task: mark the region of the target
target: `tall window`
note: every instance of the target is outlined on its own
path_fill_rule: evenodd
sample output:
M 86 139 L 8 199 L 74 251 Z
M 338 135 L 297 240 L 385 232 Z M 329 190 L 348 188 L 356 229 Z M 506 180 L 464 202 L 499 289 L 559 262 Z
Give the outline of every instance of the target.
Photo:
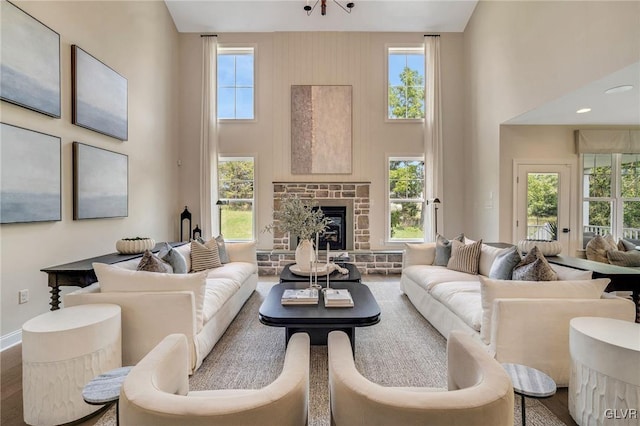
M 218 173 L 219 181 L 219 202 L 218 207 L 220 211 L 219 222 L 221 233 L 227 241 L 249 241 L 254 240 L 254 228 L 255 219 L 254 203 L 255 197 L 254 186 L 254 159 L 250 157 L 224 157 L 219 159 Z
M 388 48 L 388 118 L 401 120 L 414 119 L 423 119 L 425 115 L 425 56 L 423 47 L 415 48 Z
M 422 241 L 424 237 L 423 226 L 424 220 L 423 216 L 424 198 L 424 160 L 420 157 L 390 157 L 388 161 L 388 182 L 389 186 L 388 207 L 389 233 L 388 237 L 390 241 Z
M 594 235 L 602 235 L 610 233 L 617 237 L 636 239 L 640 239 L 640 154 L 583 154 L 583 228 L 585 241 L 589 239 Z
M 218 54 L 217 73 L 218 119 L 254 119 L 254 48 L 250 47 L 244 48 L 224 48 L 218 47 Z

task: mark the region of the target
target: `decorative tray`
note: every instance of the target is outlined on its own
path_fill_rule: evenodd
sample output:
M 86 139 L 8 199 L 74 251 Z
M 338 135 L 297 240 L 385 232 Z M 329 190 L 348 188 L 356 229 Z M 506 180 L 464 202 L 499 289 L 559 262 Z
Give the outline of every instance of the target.
M 316 274 L 317 269 L 317 276 L 324 276 L 331 273 L 335 270 L 335 266 L 331 264 L 327 265 L 326 263 L 320 263 L 318 262 L 313 265 L 313 268 L 310 272 L 309 267 L 303 269 L 297 264 L 293 264 L 290 266 L 290 270 L 293 274 L 301 276 L 309 276 L 312 274 Z

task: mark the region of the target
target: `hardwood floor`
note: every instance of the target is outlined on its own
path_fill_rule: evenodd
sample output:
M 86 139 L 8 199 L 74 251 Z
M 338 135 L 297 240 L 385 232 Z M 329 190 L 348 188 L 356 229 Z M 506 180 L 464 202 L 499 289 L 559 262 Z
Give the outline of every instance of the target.
M 16 345 L 0 353 L 0 397 L 1 401 L 0 410 L 0 426 L 22 426 L 27 424 L 23 422 L 22 379 L 22 368 L 21 345 Z M 538 400 L 544 405 L 560 420 L 568 426 L 578 426 L 571 417 L 568 410 L 568 397 L 567 388 L 560 388 L 554 397 Z M 71 424 L 80 426 L 90 426 L 96 424 L 100 416 L 96 415 Z M 398 277 L 389 278 L 380 276 L 368 276 L 363 278 L 364 281 L 374 281 L 397 280 Z M 519 404 L 519 398 L 515 398 L 515 402 Z M 516 424 L 519 424 L 519 419 L 515 419 Z M 265 277 L 265 281 L 271 281 L 269 278 Z

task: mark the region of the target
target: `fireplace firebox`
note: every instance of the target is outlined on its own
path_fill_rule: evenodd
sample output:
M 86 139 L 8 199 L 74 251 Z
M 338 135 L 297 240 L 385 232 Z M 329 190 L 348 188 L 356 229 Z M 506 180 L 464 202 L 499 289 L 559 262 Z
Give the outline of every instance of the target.
M 326 231 L 319 236 L 319 250 L 325 250 L 328 242 L 330 250 L 346 250 L 347 245 L 346 244 L 347 208 L 343 206 L 320 206 L 320 208 L 324 214 L 324 216 L 331 219 Z M 315 211 L 318 207 L 314 207 Z

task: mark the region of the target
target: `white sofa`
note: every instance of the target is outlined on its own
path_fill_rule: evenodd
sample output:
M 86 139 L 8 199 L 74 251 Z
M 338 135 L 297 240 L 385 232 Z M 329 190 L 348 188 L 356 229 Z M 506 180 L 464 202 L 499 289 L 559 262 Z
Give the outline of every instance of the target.
M 98 269 L 113 282 L 108 290 L 102 289 L 99 282 L 65 295 L 63 299 L 65 307 L 93 303 L 112 303 L 122 306 L 122 365 L 135 365 L 167 335 L 175 333 L 185 334 L 190 348 L 190 365 L 192 373 L 199 367 L 257 286 L 258 272 L 255 243 L 226 243 L 226 248 L 231 262 L 214 269 L 194 274 L 165 274 L 150 272 L 134 272 L 140 259 L 134 259 L 112 265 L 93 265 L 100 280 Z M 187 270 L 191 270 L 190 243 L 177 248 L 187 262 Z
M 589 280 L 591 273 L 551 264 L 560 281 L 536 282 L 508 281 L 485 279 L 480 276 L 488 276 L 493 261 L 501 249 L 482 244 L 478 275 L 450 270 L 443 266 L 434 266 L 435 243 L 406 244 L 401 282 L 401 289 L 422 315 L 446 338 L 452 330 L 461 330 L 475 337 L 499 362 L 524 364 L 538 369 L 550 375 L 560 387 L 568 386 L 570 373 L 569 336 L 569 322 L 571 318 L 582 316 L 593 316 L 614 318 L 629 321 L 635 321 L 635 308 L 633 302 L 602 292 L 608 280 Z

